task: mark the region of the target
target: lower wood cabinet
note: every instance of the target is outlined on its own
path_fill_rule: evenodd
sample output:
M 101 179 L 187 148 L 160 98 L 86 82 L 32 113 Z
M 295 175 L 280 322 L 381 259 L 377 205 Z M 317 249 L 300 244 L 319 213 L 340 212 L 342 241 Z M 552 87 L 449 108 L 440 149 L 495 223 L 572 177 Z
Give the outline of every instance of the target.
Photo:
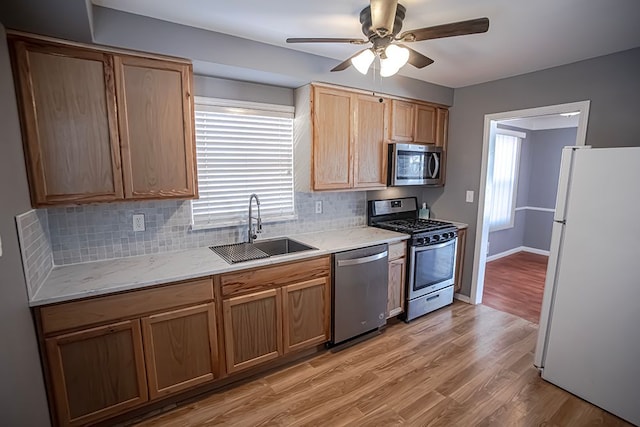
M 228 299 L 223 301 L 227 372 L 232 373 L 277 358 L 283 354 L 282 339 L 282 314 L 280 288 L 268 290 Z
M 55 395 L 55 407 L 59 425 L 81 425 L 113 415 L 147 401 L 147 387 L 140 322 L 136 319 L 121 322 L 57 336 L 46 340 L 46 345 L 53 391 Z
M 286 286 L 282 288 L 284 324 L 283 330 L 284 342 L 284 352 L 286 353 L 326 342 L 329 338 L 331 308 L 329 277 L 315 279 L 304 282 Z
M 194 306 L 142 318 L 143 338 L 150 399 L 154 399 L 210 381 L 217 377 L 218 354 L 217 349 L 217 339 L 215 319 L 215 307 L 213 303 Z
M 454 291 L 459 292 L 461 288 L 463 276 L 464 261 L 465 255 L 466 238 L 467 228 L 458 229 L 457 233 L 458 233 L 457 239 L 458 239 L 457 245 L 456 262 L 456 270 L 454 280 Z
M 266 267 L 229 274 L 221 276 L 222 294 L 228 296 L 223 299 L 223 314 L 226 362 L 227 373 L 231 374 L 275 359 L 288 353 L 312 347 L 329 340 L 331 299 L 330 292 L 330 257 L 323 257 L 304 261 Z M 234 296 L 235 293 L 251 292 L 252 293 Z
M 404 312 L 406 279 L 406 243 L 403 241 L 401 242 L 389 244 L 388 293 L 387 318 L 399 315 Z

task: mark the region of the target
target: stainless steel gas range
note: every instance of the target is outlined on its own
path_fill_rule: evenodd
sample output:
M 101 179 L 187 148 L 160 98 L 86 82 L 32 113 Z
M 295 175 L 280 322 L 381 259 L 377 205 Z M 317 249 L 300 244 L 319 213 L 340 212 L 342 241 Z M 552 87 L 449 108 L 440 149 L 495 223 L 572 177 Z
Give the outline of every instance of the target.
M 428 219 L 418 219 L 418 200 L 414 197 L 396 199 L 374 200 L 368 202 L 368 225 L 399 232 L 410 234 L 409 245 L 409 259 L 407 265 L 407 280 L 406 322 L 454 302 L 453 301 L 455 272 L 456 268 L 457 228 L 452 223 Z

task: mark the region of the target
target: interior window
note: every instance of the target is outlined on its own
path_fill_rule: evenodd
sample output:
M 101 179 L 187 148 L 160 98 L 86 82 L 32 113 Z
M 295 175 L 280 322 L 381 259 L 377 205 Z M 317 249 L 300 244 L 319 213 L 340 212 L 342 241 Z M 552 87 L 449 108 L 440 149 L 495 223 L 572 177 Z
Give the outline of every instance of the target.
M 517 182 L 517 178 L 519 166 L 520 144 L 520 138 L 512 135 L 497 133 L 495 141 L 495 148 L 493 170 L 493 174 L 490 186 L 490 232 L 513 227 L 514 223 Z
M 199 199 L 192 201 L 192 224 L 194 229 L 222 227 L 246 223 L 249 198 L 251 193 L 256 193 L 260 200 L 261 216 L 264 221 L 294 218 L 293 153 L 293 107 L 232 101 L 197 97 L 195 101 L 195 125 Z

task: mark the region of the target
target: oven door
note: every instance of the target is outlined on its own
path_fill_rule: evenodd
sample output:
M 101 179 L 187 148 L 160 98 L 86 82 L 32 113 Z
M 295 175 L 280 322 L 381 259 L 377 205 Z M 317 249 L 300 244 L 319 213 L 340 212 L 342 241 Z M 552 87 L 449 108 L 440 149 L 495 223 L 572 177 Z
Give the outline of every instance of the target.
M 410 300 L 444 288 L 453 285 L 456 265 L 457 238 L 445 242 L 428 246 L 410 246 L 410 255 L 408 291 L 408 299 Z

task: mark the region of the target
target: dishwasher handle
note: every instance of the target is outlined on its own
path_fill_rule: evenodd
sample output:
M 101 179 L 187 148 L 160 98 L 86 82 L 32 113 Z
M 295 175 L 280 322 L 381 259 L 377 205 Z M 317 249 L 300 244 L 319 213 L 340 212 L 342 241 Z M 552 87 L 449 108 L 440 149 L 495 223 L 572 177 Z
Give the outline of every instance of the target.
M 388 254 L 388 250 L 380 253 L 365 257 L 359 258 L 354 259 L 342 260 L 337 261 L 337 266 L 339 267 L 356 265 L 363 264 L 379 260 L 385 258 Z

